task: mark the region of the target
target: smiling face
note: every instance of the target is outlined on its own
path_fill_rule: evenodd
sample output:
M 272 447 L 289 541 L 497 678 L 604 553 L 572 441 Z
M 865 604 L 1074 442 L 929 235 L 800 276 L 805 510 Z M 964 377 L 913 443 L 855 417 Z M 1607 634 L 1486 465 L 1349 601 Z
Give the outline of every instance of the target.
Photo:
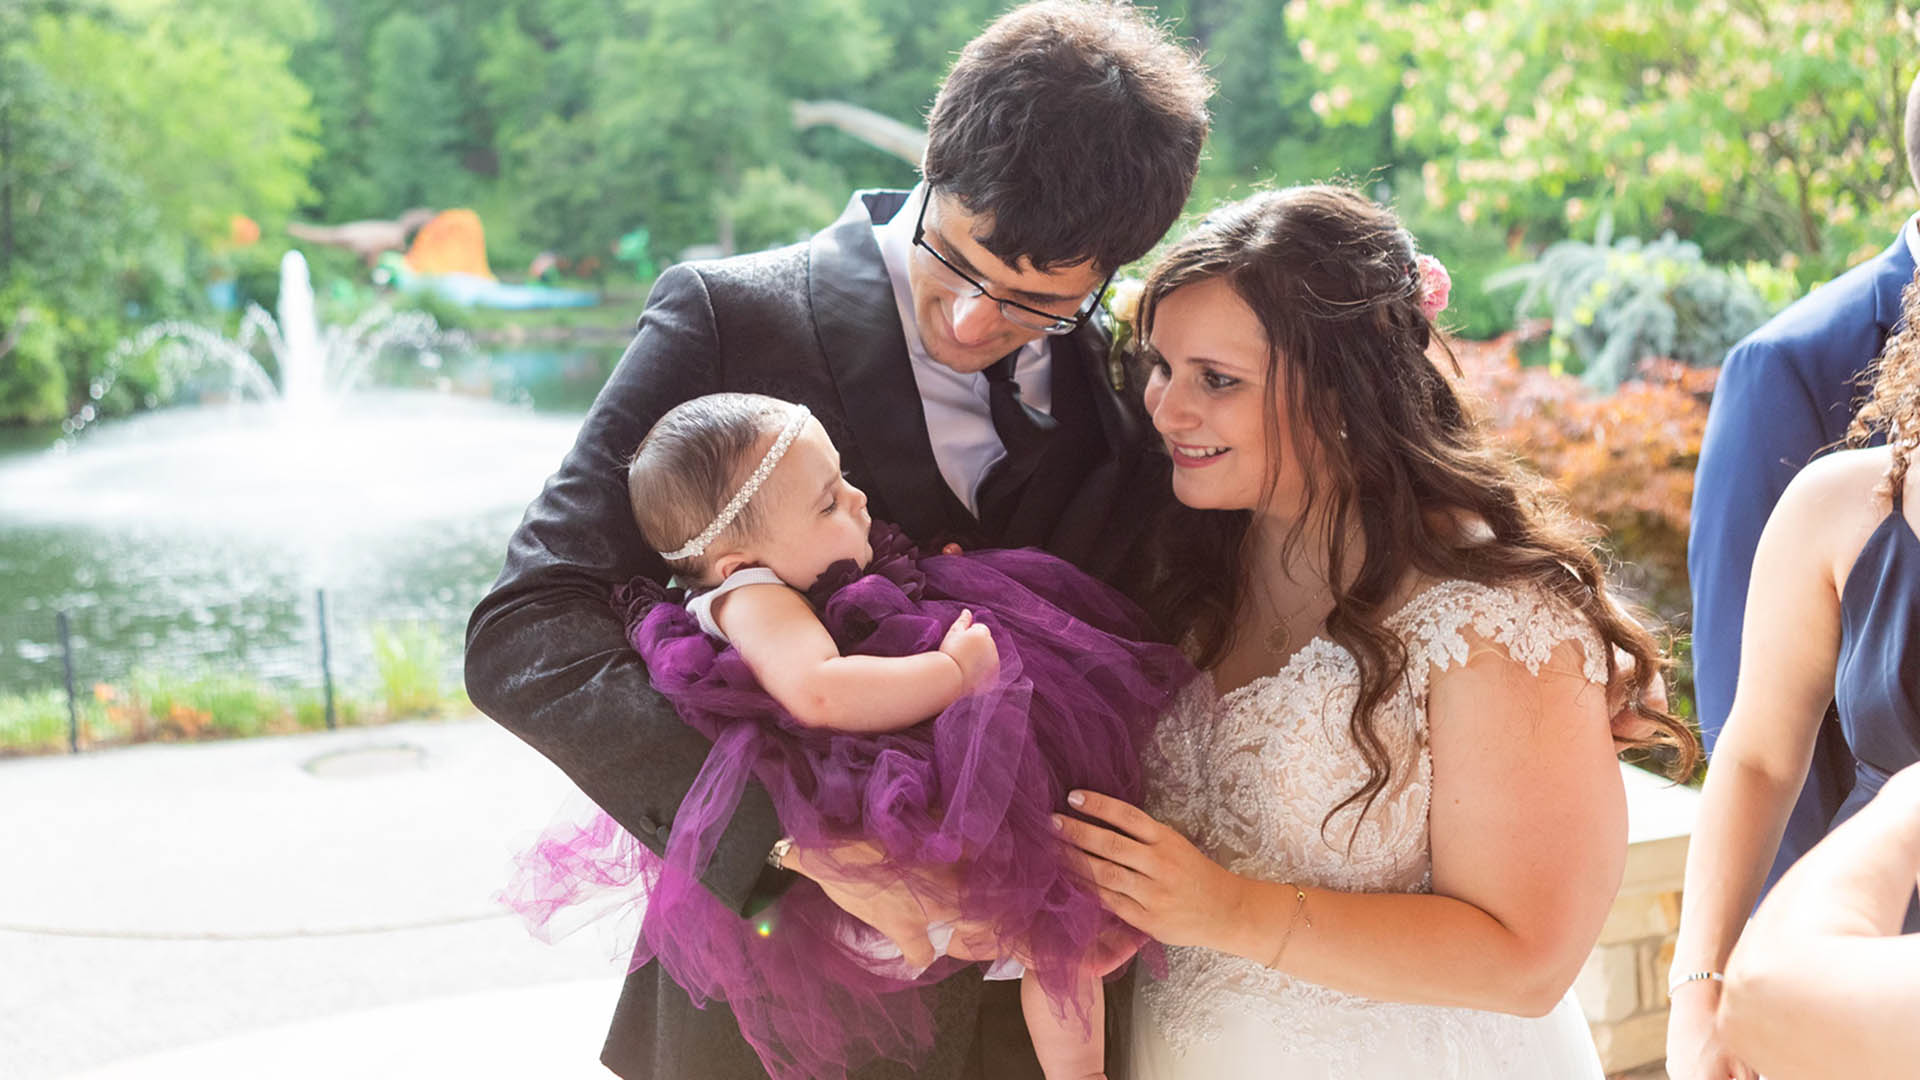
M 916 245 L 909 260 L 908 279 L 919 337 L 931 358 L 958 373 L 982 371 L 1003 356 L 1042 336 L 1039 332 L 1009 323 L 995 302 Z M 1013 266 L 988 251 L 975 237 L 989 234 L 991 222 L 967 212 L 957 200 L 929 189 L 923 241 L 959 270 L 997 297 L 1071 319 L 1104 278 L 1090 262 L 1044 271 L 1035 270 L 1023 257 Z
M 754 498 L 766 500 L 754 538 L 715 562 L 722 577 L 734 567 L 757 564 L 771 570 L 783 581 L 796 589 L 807 590 L 832 564 L 850 558 L 862 567 L 872 560 L 872 550 L 868 538 L 871 522 L 865 494 L 843 477 L 839 453 L 817 420 L 810 419 Z M 761 445 L 755 453 L 764 454 L 766 447 Z
M 1149 345 L 1153 366 L 1145 392 L 1145 403 L 1173 461 L 1173 490 L 1180 502 L 1196 509 L 1269 511 L 1284 514 L 1295 513 L 1305 500 L 1305 475 L 1297 462 L 1277 365 L 1269 376 L 1269 343 L 1258 317 L 1224 279 L 1210 278 L 1177 288 L 1160 300 L 1153 314 Z M 1269 431 L 1269 414 L 1278 417 L 1277 433 Z

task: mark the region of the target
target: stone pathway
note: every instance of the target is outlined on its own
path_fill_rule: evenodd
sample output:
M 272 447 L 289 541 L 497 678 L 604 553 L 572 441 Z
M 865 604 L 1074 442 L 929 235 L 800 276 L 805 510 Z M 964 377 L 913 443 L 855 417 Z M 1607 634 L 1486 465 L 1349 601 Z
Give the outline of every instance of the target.
M 544 759 L 488 720 L 477 718 L 198 745 L 154 745 L 82 755 L 0 761 L 0 1069 L 7 1079 L 163 1077 L 232 1078 L 328 1076 L 607 1077 L 595 1060 L 621 977 L 609 944 L 583 934 L 556 947 L 539 943 L 489 902 L 515 850 L 527 843 L 569 797 L 572 785 Z

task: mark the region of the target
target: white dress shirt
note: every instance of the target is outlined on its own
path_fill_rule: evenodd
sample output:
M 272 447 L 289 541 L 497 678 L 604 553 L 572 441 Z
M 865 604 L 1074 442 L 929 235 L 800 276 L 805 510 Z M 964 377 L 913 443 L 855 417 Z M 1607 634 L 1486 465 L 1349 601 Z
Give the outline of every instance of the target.
M 983 373 L 960 374 L 931 358 L 918 333 L 908 278 L 914 229 L 927 188 L 924 182 L 913 189 L 905 205 L 887 223 L 874 225 L 875 238 L 890 279 L 936 463 L 945 482 L 970 512 L 978 515 L 977 489 L 986 472 L 1006 454 L 989 412 L 988 381 Z M 1016 364 L 1016 380 L 1025 403 L 1046 413 L 1051 410 L 1050 341 L 1044 334 L 1021 349 Z

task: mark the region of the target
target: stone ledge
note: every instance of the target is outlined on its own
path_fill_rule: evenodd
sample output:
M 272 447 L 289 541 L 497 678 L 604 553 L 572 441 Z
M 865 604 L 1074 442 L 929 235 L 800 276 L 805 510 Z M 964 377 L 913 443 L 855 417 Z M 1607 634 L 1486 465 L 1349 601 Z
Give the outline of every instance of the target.
M 1667 1014 L 1664 980 L 1672 959 L 1672 943 L 1678 924 L 1684 871 L 1690 836 L 1697 820 L 1700 792 L 1623 763 L 1621 770 L 1629 811 L 1629 843 L 1621 887 L 1600 934 L 1598 944 L 1576 983 L 1576 994 L 1589 1021 L 1603 1066 L 1609 1074 L 1662 1077 Z

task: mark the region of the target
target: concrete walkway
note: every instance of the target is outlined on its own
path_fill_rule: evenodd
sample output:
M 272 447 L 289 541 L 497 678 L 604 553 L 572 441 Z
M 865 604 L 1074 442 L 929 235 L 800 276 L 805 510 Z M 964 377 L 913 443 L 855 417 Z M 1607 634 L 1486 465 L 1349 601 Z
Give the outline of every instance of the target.
M 510 861 L 568 799 L 572 785 L 545 760 L 488 720 L 474 718 L 212 744 L 148 746 L 80 755 L 0 761 L 0 1074 L 8 1080 L 313 1077 L 608 1077 L 595 1060 L 623 971 L 609 943 L 584 933 L 555 947 L 537 942 L 490 903 Z

